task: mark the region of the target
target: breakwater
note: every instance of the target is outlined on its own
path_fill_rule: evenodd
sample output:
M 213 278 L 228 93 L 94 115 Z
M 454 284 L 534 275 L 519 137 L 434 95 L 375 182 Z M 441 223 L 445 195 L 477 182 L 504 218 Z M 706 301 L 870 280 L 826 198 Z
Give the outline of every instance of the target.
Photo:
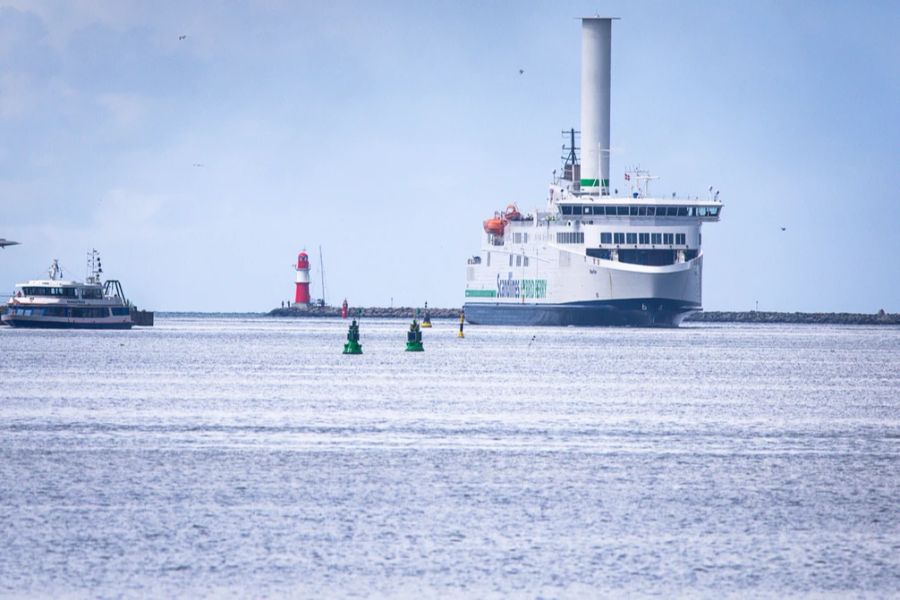
M 753 311 L 703 311 L 687 317 L 686 322 L 731 323 L 831 324 L 856 325 L 900 325 L 900 313 L 887 313 L 883 311 L 876 313 L 816 313 Z M 340 317 L 341 307 L 327 306 L 293 307 L 287 308 L 276 308 L 269 312 L 268 316 L 305 318 L 326 317 Z M 349 312 L 351 317 L 360 316 L 370 318 L 411 318 L 416 315 L 417 307 L 350 307 Z M 428 313 L 431 318 L 459 319 L 460 308 L 429 308 Z M 423 308 L 418 308 L 419 317 L 424 317 Z
M 900 313 L 886 313 L 882 311 L 870 314 L 862 313 L 819 313 L 752 311 L 703 311 L 690 316 L 684 321 L 691 322 L 734 323 L 770 323 L 793 324 L 832 324 L 855 325 L 900 325 Z

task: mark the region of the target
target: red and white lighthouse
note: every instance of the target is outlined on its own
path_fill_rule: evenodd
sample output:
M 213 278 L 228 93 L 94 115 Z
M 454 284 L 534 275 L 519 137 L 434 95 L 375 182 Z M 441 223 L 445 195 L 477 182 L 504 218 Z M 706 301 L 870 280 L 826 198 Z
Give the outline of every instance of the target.
M 296 268 L 296 281 L 295 304 L 300 304 L 308 306 L 310 303 L 310 293 L 309 288 L 310 284 L 309 269 L 309 260 L 306 251 L 299 252 Z

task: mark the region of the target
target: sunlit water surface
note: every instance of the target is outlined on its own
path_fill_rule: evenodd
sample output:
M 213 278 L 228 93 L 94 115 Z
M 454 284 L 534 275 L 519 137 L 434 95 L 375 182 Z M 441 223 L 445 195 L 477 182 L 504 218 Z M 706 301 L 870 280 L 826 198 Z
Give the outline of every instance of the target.
M 342 356 L 346 321 L 252 318 L 158 318 L 156 328 L 121 332 L 0 331 L 0 596 L 306 596 L 575 597 L 641 595 L 891 596 L 900 586 L 900 328 L 805 326 L 687 326 L 677 330 L 468 327 L 465 339 L 456 339 L 456 322 L 440 321 L 424 333 L 425 353 L 404 353 L 405 321 L 362 321 L 362 356 Z

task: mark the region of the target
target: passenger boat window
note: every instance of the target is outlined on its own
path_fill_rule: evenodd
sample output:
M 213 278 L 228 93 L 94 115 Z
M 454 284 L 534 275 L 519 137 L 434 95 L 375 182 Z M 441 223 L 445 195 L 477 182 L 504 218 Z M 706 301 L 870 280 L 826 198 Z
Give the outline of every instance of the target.
M 582 213 L 585 215 L 591 215 L 593 211 L 592 212 L 592 207 L 588 206 L 584 206 L 582 210 Z
M 572 214 L 575 215 L 581 215 L 582 213 L 582 206 L 578 205 L 572 207 Z
M 625 242 L 625 238 L 624 233 L 622 233 L 616 232 L 618 233 L 614 233 L 614 242 L 617 244 L 624 244 Z
M 629 212 L 629 208 L 626 206 L 619 206 L 621 207 L 617 207 L 617 214 L 620 216 L 628 216 Z
M 562 205 L 561 208 L 561 213 L 564 215 L 571 215 L 572 213 L 572 207 L 567 205 Z
M 677 216 L 678 214 L 678 207 L 667 207 L 667 216 Z
M 662 234 L 660 233 L 652 233 L 651 236 L 651 243 L 655 245 L 660 244 L 662 244 Z
M 627 233 L 626 236 L 626 243 L 629 244 L 637 244 L 637 234 L 635 233 Z
M 629 209 L 630 215 L 633 216 L 638 216 L 638 207 L 636 206 L 631 206 Z
M 706 207 L 698 207 L 697 210 L 697 215 L 702 217 L 707 215 L 707 211 Z
M 663 243 L 666 244 L 670 245 L 674 243 L 674 234 L 670 233 L 664 233 L 663 236 Z
M 601 232 L 600 236 L 601 240 L 601 244 L 611 244 L 612 242 L 612 233 L 610 232 Z
M 679 245 L 684 245 L 686 242 L 686 235 L 683 233 L 677 233 L 675 237 L 675 243 Z
M 655 216 L 656 214 L 656 207 L 650 206 L 651 207 L 646 207 L 647 212 L 647 216 Z
M 641 206 L 643 207 L 639 207 L 639 211 L 638 212 L 639 216 L 646 216 L 647 214 L 647 207 Z
M 688 207 L 678 207 L 678 216 L 688 216 Z
M 666 216 L 666 207 L 662 206 L 658 206 L 657 208 L 656 206 L 656 216 Z
M 649 244 L 650 242 L 650 234 L 648 233 L 640 233 L 639 236 L 639 243 L 642 244 Z
M 717 216 L 719 209 L 718 207 L 709 207 L 708 210 L 710 216 Z

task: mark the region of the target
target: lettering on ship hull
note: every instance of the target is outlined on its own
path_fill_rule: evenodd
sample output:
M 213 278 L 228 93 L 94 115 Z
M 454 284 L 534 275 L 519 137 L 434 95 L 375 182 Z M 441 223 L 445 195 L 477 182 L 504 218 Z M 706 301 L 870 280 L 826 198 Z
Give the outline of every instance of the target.
M 513 279 L 512 273 L 509 273 L 506 279 L 501 279 L 500 273 L 497 276 L 497 297 L 504 298 L 547 298 L 547 280 L 543 279 Z

